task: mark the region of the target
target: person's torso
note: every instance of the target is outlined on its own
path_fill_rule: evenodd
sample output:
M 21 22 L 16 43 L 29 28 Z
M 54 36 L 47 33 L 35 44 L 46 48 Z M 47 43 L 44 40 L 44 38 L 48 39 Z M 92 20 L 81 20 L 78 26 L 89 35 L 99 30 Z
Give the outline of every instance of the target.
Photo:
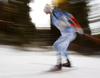
M 52 24 L 59 29 L 61 33 L 70 33 L 74 32 L 74 28 L 72 27 L 68 21 L 69 20 L 64 20 L 64 16 L 62 12 L 59 11 L 59 9 L 54 9 L 54 11 L 52 13 Z

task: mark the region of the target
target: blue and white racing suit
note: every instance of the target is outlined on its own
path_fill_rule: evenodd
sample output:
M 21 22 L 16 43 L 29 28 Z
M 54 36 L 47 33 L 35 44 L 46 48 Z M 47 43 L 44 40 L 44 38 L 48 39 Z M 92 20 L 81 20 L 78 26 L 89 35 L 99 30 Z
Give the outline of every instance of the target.
M 62 53 L 63 53 L 63 55 L 67 58 L 68 57 L 67 52 L 66 52 L 69 45 L 71 41 L 73 41 L 76 37 L 76 33 L 74 27 L 70 25 L 69 20 L 68 22 L 69 18 L 68 20 L 67 16 L 65 16 L 63 12 L 62 12 L 57 8 L 55 8 L 51 15 L 51 18 L 52 24 L 60 30 L 61 36 L 57 39 L 53 45 L 54 48 L 57 52 L 57 54 L 60 58 Z

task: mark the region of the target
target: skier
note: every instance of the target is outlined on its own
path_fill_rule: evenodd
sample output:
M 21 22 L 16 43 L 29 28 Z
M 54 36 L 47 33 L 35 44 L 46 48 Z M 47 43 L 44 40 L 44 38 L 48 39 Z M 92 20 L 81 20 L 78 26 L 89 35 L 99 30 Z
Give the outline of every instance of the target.
M 52 71 L 61 70 L 62 68 L 62 66 L 67 67 L 71 67 L 71 64 L 68 58 L 68 56 L 67 52 L 66 52 L 69 45 L 76 37 L 76 32 L 81 33 L 79 34 L 83 34 L 83 31 L 81 27 L 73 16 L 69 13 L 65 11 L 63 11 L 58 8 L 54 8 L 54 9 L 52 12 L 51 5 L 47 4 L 46 5 L 44 9 L 44 11 L 46 14 L 50 14 L 52 23 L 54 26 L 58 28 L 61 34 L 61 36 L 57 39 L 53 45 L 54 48 L 57 52 L 57 64 L 52 68 L 51 69 Z M 62 64 L 62 60 L 61 57 L 63 53 L 66 59 L 66 62 Z

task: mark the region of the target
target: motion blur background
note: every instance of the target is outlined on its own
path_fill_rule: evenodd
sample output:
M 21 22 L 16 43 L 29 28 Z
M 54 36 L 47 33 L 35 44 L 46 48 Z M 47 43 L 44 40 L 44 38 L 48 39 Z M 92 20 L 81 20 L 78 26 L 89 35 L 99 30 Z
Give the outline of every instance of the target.
M 82 27 L 85 33 L 90 35 L 96 38 L 100 39 L 100 1 L 98 0 L 0 0 L 0 45 L 9 45 L 23 48 L 24 47 L 33 47 L 48 46 L 52 46 L 52 45 L 54 42 L 60 35 L 59 31 L 52 25 L 50 18 L 50 16 L 45 14 L 43 11 L 45 4 L 47 4 L 47 3 L 52 5 L 52 8 L 57 7 L 70 13 L 74 16 Z M 98 44 L 92 41 L 94 40 L 90 39 L 89 39 L 83 35 L 81 35 L 77 34 L 77 39 L 72 42 L 69 47 L 70 50 L 75 50 L 82 53 L 83 54 L 88 54 L 97 53 L 97 55 L 100 51 L 100 42 L 99 40 Z

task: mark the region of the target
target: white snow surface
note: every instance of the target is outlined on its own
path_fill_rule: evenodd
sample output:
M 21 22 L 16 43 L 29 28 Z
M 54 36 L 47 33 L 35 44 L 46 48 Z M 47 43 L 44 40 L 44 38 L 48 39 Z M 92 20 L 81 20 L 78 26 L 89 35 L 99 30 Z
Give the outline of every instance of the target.
M 45 47 L 44 49 L 37 47 L 39 48 L 30 48 L 30 51 L 24 51 L 13 48 L 15 47 L 7 46 L 2 46 L 1 44 L 0 49 L 0 78 L 100 78 L 100 55 L 93 55 L 85 56 L 87 55 L 82 55 L 74 51 L 68 51 L 70 60 L 72 64 L 72 68 L 65 68 L 63 67 L 62 71 L 54 72 L 45 72 L 47 71 L 51 68 L 56 64 L 56 52 L 53 50 L 45 50 Z

